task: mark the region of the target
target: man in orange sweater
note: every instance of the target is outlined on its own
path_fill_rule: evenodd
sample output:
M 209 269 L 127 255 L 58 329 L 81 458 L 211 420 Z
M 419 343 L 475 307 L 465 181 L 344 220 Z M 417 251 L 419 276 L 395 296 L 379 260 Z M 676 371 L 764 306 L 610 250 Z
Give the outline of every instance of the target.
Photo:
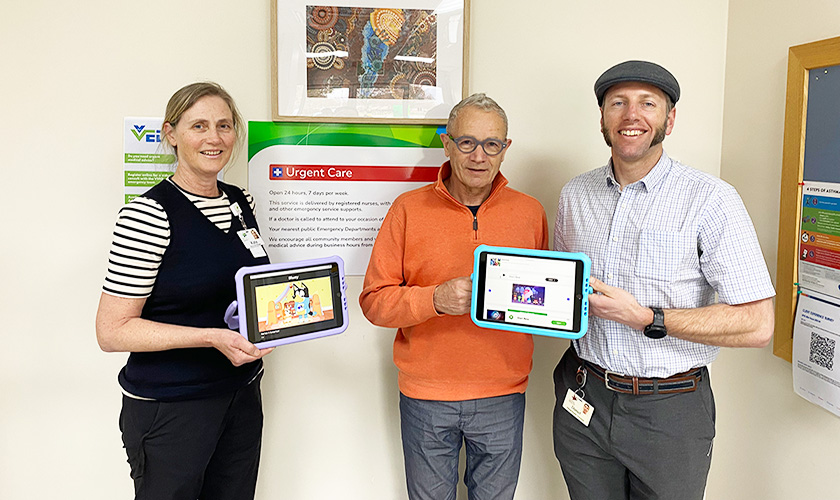
M 469 318 L 474 248 L 481 244 L 538 249 L 547 249 L 548 234 L 544 209 L 537 200 L 507 187 L 507 179 L 498 171 L 512 140 L 507 139 L 507 116 L 497 103 L 483 94 L 474 94 L 452 108 L 442 141 L 449 161 L 442 165 L 436 183 L 400 195 L 392 205 L 375 241 L 360 300 L 363 313 L 375 325 L 398 328 L 394 345 L 394 361 L 399 370 L 401 429 L 409 497 L 413 500 L 454 500 L 457 492 L 459 449 L 466 442 L 466 483 L 471 499 L 512 499 L 519 475 L 525 402 L 524 394 L 532 364 L 533 343 L 530 335 L 479 328 Z

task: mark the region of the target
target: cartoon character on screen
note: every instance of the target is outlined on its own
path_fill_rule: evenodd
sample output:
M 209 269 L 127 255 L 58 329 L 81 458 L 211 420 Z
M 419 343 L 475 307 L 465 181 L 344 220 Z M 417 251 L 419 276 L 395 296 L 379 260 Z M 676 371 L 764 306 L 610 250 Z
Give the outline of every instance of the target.
M 275 313 L 277 317 L 277 323 L 281 323 L 285 321 L 287 315 L 282 301 L 274 301 Z
M 271 326 L 278 323 L 282 323 L 289 314 L 285 305 L 282 301 L 288 293 L 290 287 L 287 286 L 275 299 L 267 301 L 267 314 L 266 325 Z
M 323 315 L 323 311 L 322 309 L 319 295 L 317 293 L 312 295 L 310 302 L 311 308 L 311 312 L 314 316 L 318 317 Z
M 269 327 L 279 322 L 277 304 L 272 300 L 268 300 L 266 303 L 267 307 L 266 326 Z
M 522 302 L 530 304 L 532 302 L 531 298 L 533 294 L 533 290 L 529 287 L 525 287 L 522 296 Z
M 299 319 L 302 319 L 307 316 L 311 315 L 310 301 L 309 288 L 302 282 L 300 287 L 292 283 L 293 291 L 293 297 L 295 301 L 295 310 Z

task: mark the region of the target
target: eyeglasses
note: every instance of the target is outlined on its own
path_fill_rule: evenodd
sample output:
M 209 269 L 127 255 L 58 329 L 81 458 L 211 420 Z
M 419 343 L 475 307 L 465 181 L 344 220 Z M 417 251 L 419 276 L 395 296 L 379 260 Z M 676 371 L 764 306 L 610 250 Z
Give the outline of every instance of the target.
M 446 133 L 454 142 L 458 150 L 465 154 L 469 154 L 476 150 L 478 146 L 481 146 L 485 154 L 489 156 L 495 156 L 501 153 L 507 146 L 507 142 L 498 139 L 492 138 L 485 139 L 484 141 L 479 141 L 475 138 L 471 136 L 463 136 L 455 138 L 450 133 Z

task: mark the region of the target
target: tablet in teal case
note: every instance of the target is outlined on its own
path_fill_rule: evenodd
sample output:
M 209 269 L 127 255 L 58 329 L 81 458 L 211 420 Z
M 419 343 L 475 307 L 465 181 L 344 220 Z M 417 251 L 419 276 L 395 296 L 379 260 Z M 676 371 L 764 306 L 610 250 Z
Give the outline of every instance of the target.
M 562 338 L 576 339 L 585 335 L 588 325 L 588 295 L 592 292 L 589 284 L 591 261 L 586 254 L 481 245 L 475 249 L 471 313 L 472 321 L 480 327 L 497 329 Z

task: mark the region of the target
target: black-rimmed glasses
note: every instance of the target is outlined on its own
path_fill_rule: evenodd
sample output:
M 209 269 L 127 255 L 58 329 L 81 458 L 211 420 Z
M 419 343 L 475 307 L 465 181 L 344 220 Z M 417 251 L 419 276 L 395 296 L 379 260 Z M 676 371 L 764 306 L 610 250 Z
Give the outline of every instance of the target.
M 503 141 L 495 138 L 490 138 L 480 141 L 471 136 L 467 136 L 453 137 L 450 133 L 446 133 L 453 141 L 459 151 L 465 154 L 469 154 L 476 150 L 480 145 L 487 156 L 495 156 L 501 153 L 507 146 L 507 141 Z

